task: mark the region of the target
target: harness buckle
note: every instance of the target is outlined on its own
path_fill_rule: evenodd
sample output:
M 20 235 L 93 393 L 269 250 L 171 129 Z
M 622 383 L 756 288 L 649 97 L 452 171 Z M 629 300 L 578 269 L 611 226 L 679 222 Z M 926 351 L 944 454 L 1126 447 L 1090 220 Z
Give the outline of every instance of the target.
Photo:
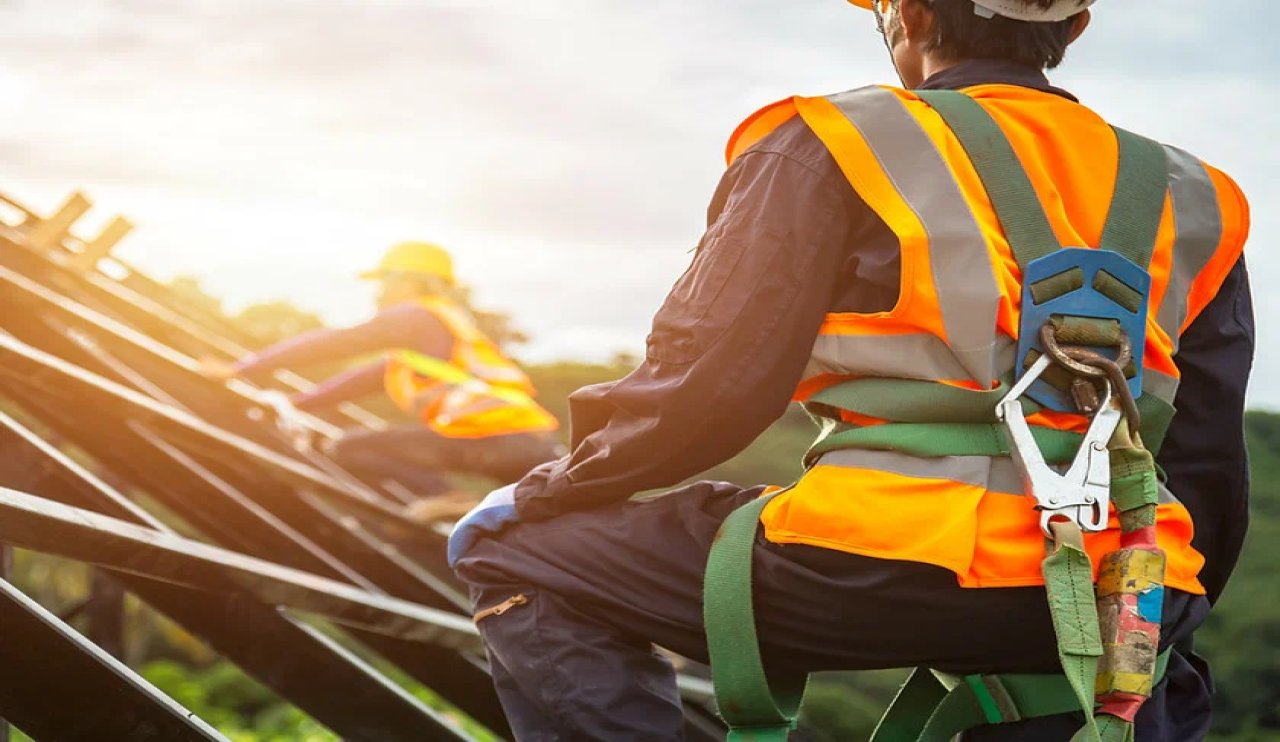
M 1026 489 L 1041 513 L 1040 525 L 1046 536 L 1052 538 L 1049 526 L 1054 519 L 1065 519 L 1076 524 L 1085 532 L 1098 532 L 1108 528 L 1111 478 L 1108 443 L 1124 416 L 1115 399 L 1111 378 L 1099 379 L 1103 392 L 1100 403 L 1074 459 L 1065 472 L 1061 473 L 1046 462 L 1027 421 L 1021 399 L 1055 360 L 1048 354 L 1040 356 L 996 407 L 996 415 L 1008 432 L 1012 457 L 1022 474 Z

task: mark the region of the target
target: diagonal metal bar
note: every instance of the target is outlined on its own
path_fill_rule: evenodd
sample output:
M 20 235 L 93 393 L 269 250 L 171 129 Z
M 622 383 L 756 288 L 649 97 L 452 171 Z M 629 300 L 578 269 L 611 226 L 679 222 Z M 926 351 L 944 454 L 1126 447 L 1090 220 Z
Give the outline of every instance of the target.
M 199 374 L 198 365 L 194 359 L 168 347 L 127 325 L 57 293 L 35 281 L 5 266 L 0 264 L 0 284 L 8 290 L 24 293 L 26 299 L 40 302 L 45 309 L 59 315 L 59 323 L 74 321 L 114 337 L 150 354 L 157 360 L 177 367 L 191 374 Z M 306 416 L 305 420 L 317 431 L 329 436 L 341 434 L 339 429 L 319 419 Z M 231 385 L 232 391 L 252 401 L 257 397 L 256 388 L 244 382 L 236 382 Z M 183 407 L 166 394 L 158 395 L 148 387 L 147 392 L 177 407 Z M 88 344 L 87 351 L 95 350 L 91 341 L 83 337 L 74 339 L 83 344 Z
M 70 294 L 74 293 L 146 329 L 168 337 L 186 340 L 181 345 L 199 353 L 212 353 L 240 357 L 250 352 L 242 342 L 247 339 L 230 340 L 223 336 L 236 331 L 234 327 L 221 321 L 217 327 L 206 327 L 184 315 L 190 308 L 179 308 L 173 300 L 170 290 L 116 257 L 104 261 L 120 279 L 114 280 L 104 272 L 83 273 L 75 269 L 72 255 L 35 251 L 22 244 L 24 239 L 21 233 L 12 229 L 0 229 L 0 255 L 10 267 L 47 278 L 45 286 L 56 286 L 59 304 L 71 301 Z M 343 403 L 336 411 L 359 425 L 377 429 L 387 425 L 383 419 L 354 403 Z M 278 382 L 297 390 L 312 389 L 316 384 L 296 373 L 282 369 L 274 374 Z
M 366 742 L 401 742 L 468 738 L 450 719 L 420 702 L 363 660 L 308 625 L 278 609 L 248 598 L 206 591 L 135 575 L 121 575 L 121 582 L 136 595 L 209 643 L 217 652 L 346 739 Z
M 209 644 L 235 664 L 349 740 L 437 739 L 455 734 L 438 717 L 391 683 L 373 668 L 344 651 L 335 651 L 330 642 L 277 609 L 243 597 L 184 587 L 168 582 L 117 572 L 116 576 L 123 586 Z M 91 473 L 8 416 L 0 415 L 0 459 L 9 475 L 6 483 L 20 482 L 69 504 L 83 505 L 167 532 L 172 532 Z M 489 688 L 486 694 L 477 694 L 467 711 L 498 733 L 506 732 L 505 721 L 495 701 L 486 701 L 494 695 Z M 433 667 L 442 668 L 460 657 L 450 649 L 391 639 L 380 634 L 352 630 L 358 638 L 395 640 L 397 647 L 420 647 L 440 653 Z
M 330 570 L 333 575 L 338 576 L 370 592 L 379 593 L 384 592 L 372 582 L 312 542 L 258 503 L 203 466 L 190 455 L 149 430 L 145 425 L 130 421 L 128 425 L 136 434 L 156 448 L 161 455 L 169 457 L 178 465 L 190 471 L 196 479 L 245 510 L 266 525 L 274 538 L 293 544 L 306 551 Z
M 397 508 L 393 508 L 372 497 L 360 497 L 320 471 L 251 441 L 227 432 L 189 414 L 162 404 L 138 392 L 105 379 L 26 343 L 10 335 L 0 334 L 0 354 L 4 361 L 0 366 L 8 370 L 23 368 L 49 375 L 57 382 L 34 376 L 15 375 L 15 381 L 33 381 L 56 384 L 64 395 L 73 386 L 104 393 L 132 406 L 134 413 L 143 417 L 166 422 L 197 435 L 216 445 L 261 462 L 351 509 L 384 524 L 412 529 L 417 527 Z
M 130 436 L 117 433 L 118 425 L 94 426 L 102 415 L 67 417 L 66 405 L 41 406 L 39 416 L 47 422 L 68 421 L 64 434 L 70 435 L 99 459 L 106 457 L 115 468 L 129 463 L 128 480 L 142 482 L 153 496 L 160 495 L 184 517 L 215 516 L 200 521 L 214 527 L 228 523 L 249 524 L 232 509 L 210 510 L 217 502 L 195 494 L 192 477 L 171 474 L 156 478 L 165 469 L 163 460 L 127 444 Z M 411 651 L 388 651 L 383 644 L 375 645 L 372 632 L 356 633 L 360 640 L 387 656 L 408 673 L 493 730 L 505 730 L 505 719 L 482 665 L 456 653 L 422 645 Z M 311 526 L 323 521 L 336 524 L 347 523 L 363 545 L 359 550 L 351 548 L 348 554 L 376 571 L 377 579 L 409 592 L 404 596 L 416 601 L 440 599 L 420 569 L 368 534 L 361 534 L 359 521 L 335 512 L 326 513 L 316 508 L 332 508 L 322 499 L 285 491 L 280 494 L 278 503 L 296 509 L 309 503 L 313 508 L 299 511 L 298 522 Z M 242 486 L 254 489 L 256 498 L 268 495 L 275 482 L 259 473 L 244 479 Z M 282 537 L 265 546 L 266 552 L 251 552 L 278 561 L 288 556 L 289 539 Z M 102 419 L 110 424 L 112 409 L 95 401 L 91 406 L 109 416 Z M 27 394 L 23 406 L 32 406 L 39 397 Z M 146 466 L 134 467 L 133 462 L 146 462 Z M 176 498 L 170 496 L 171 491 L 184 493 Z M 445 589 L 449 586 L 437 585 L 434 589 Z M 326 542 L 334 543 L 333 533 Z
M 12 548 L 7 545 L 0 544 L 0 580 L 7 581 L 11 579 L 13 560 Z M 2 717 L 0 717 L 0 742 L 9 742 L 11 729 L 9 723 Z
M 38 739 L 76 740 L 107 739 L 165 742 L 225 740 L 220 734 L 4 580 L 0 582 L 0 668 L 0 715 Z M 74 714 L 68 707 L 68 699 L 75 699 Z
M 345 502 L 338 498 L 333 497 L 331 493 L 325 493 L 324 499 L 314 499 L 304 493 L 301 498 L 310 502 L 316 511 L 332 511 L 336 507 L 347 505 L 349 507 L 349 503 Z M 683 683 L 683 688 L 689 695 L 705 697 L 705 691 L 704 684 L 698 681 L 689 679 L 685 679 Z M 385 645 L 388 642 L 397 642 L 411 646 L 416 646 L 421 648 L 427 646 L 401 640 L 397 640 L 387 639 L 384 635 L 373 634 L 357 631 L 357 633 L 361 633 L 367 635 L 366 641 L 372 645 L 381 639 Z M 234 455 L 239 456 L 241 460 L 245 460 L 240 451 L 235 446 L 229 447 L 223 446 L 224 453 L 229 456 Z M 402 655 L 406 654 L 405 650 L 397 652 L 393 649 L 380 649 L 389 656 Z M 371 547 L 376 551 L 380 544 L 376 539 L 370 538 L 367 545 Z M 346 490 L 350 484 L 346 482 L 335 483 L 334 489 Z M 310 489 L 314 489 L 314 482 L 309 484 L 295 477 L 299 484 L 305 486 Z M 330 512 L 329 515 L 334 516 L 335 519 L 343 517 L 341 513 L 335 512 Z M 97 330 L 101 329 L 86 321 L 86 323 L 92 329 Z M 258 458 L 258 464 L 262 464 L 261 458 Z M 696 725 L 702 727 L 705 731 L 705 726 L 701 724 Z M 320 476 L 324 476 L 324 474 L 317 472 Z M 388 525 L 385 521 L 382 525 Z M 436 586 L 437 591 L 440 586 Z M 199 435 L 198 431 L 194 434 Z M 64 299 L 61 303 L 65 303 Z
M 125 410 L 112 410 L 113 415 L 145 414 L 151 425 L 165 425 L 164 440 L 183 443 L 182 449 L 189 452 L 201 450 L 201 465 L 208 467 L 216 457 L 238 461 L 234 467 L 221 467 L 215 474 L 237 485 L 239 492 L 253 491 L 258 502 L 268 497 L 273 514 L 287 516 L 288 524 L 315 541 L 322 541 L 326 550 L 335 552 L 342 560 L 392 594 L 435 607 L 457 608 L 462 600 L 457 588 L 405 557 L 395 547 L 365 531 L 361 521 L 341 512 L 353 499 L 323 498 L 332 504 L 324 507 L 314 494 L 299 495 L 294 488 L 300 486 L 307 492 L 321 494 L 319 488 L 307 486 L 309 481 L 287 476 L 287 486 L 276 476 L 263 477 L 263 469 L 278 473 L 276 458 L 245 459 L 237 447 L 224 445 L 222 439 L 188 427 L 171 425 L 166 418 L 149 415 L 150 405 L 139 409 L 128 397 L 129 391 L 11 338 L 0 337 L 0 346 L 7 342 L 30 353 L 33 358 L 19 353 L 13 363 L 29 363 L 33 371 L 9 376 L 15 383 L 38 383 L 35 388 L 64 399 L 73 394 L 81 406 L 92 399 L 93 406 L 124 405 Z M 117 434 L 97 435 L 79 428 L 90 422 L 80 417 L 65 420 L 66 433 L 116 465 L 133 468 L 132 479 L 146 481 L 156 478 L 155 458 L 142 453 L 127 455 L 119 446 L 128 442 Z M 190 514 L 203 530 L 230 537 L 235 549 L 246 550 L 244 538 L 252 535 L 253 529 L 223 534 L 229 522 L 252 526 L 253 513 L 207 517 L 213 514 L 201 508 Z M 282 558 L 297 566 L 313 571 L 315 566 L 284 555 L 278 549 L 288 545 L 290 535 L 279 531 L 271 537 L 276 547 L 271 554 L 253 553 L 278 560 Z M 382 535 L 404 540 L 423 537 L 419 526 L 397 521 L 391 531 Z M 167 487 L 159 483 L 151 488 L 184 514 L 184 502 L 173 502 L 167 490 L 189 486 L 171 477 Z M 71 406 L 52 403 L 45 405 L 53 419 L 66 417 Z M 87 379 L 81 388 L 64 383 L 63 375 L 69 370 L 75 380 Z M 153 462 L 139 471 L 133 464 L 141 459 Z M 205 425 L 217 435 L 227 436 L 216 428 Z M 252 473 L 244 471 L 245 463 L 253 466 Z M 325 479 L 327 484 L 336 488 L 339 483 Z M 54 375 L 42 379 L 45 370 Z M 46 368 L 45 360 L 55 365 Z
M 339 624 L 348 625 L 407 640 L 429 642 L 461 650 L 479 651 L 478 633 L 469 619 L 392 597 L 373 594 L 350 585 L 163 532 L 5 488 L 0 488 L 0 542 L 127 572 L 212 591 L 234 593 L 245 590 L 262 601 L 320 615 Z

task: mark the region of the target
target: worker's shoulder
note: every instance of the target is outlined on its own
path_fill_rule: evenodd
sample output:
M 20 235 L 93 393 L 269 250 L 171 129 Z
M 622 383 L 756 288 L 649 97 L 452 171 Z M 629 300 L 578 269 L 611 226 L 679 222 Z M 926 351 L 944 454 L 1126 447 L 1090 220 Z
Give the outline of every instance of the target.
M 369 323 L 379 328 L 393 328 L 403 334 L 431 328 L 446 323 L 442 315 L 458 312 L 456 304 L 450 300 L 442 300 L 426 297 L 417 297 L 398 302 L 379 311 Z
M 827 162 L 826 149 L 801 116 L 799 106 L 805 101 L 815 100 L 800 96 L 791 96 L 760 108 L 741 122 L 729 138 L 726 150 L 726 160 L 730 165 L 747 153 L 782 155 L 815 164 Z M 863 92 L 881 89 L 880 86 L 868 86 L 836 94 L 821 97 L 834 100 L 854 97 Z
M 795 162 L 819 174 L 824 175 L 837 172 L 837 168 L 827 148 L 802 119 L 795 117 L 780 125 L 744 151 L 739 158 L 746 158 L 766 156 L 782 157 Z
M 1194 193 L 1186 184 L 1201 184 L 1199 193 L 1206 193 L 1203 186 L 1207 185 L 1218 201 L 1218 217 L 1228 238 L 1233 236 L 1243 242 L 1249 230 L 1250 218 L 1249 203 L 1244 191 L 1235 179 L 1225 171 L 1195 154 L 1171 144 L 1164 144 L 1173 193 L 1175 200 L 1179 193 Z

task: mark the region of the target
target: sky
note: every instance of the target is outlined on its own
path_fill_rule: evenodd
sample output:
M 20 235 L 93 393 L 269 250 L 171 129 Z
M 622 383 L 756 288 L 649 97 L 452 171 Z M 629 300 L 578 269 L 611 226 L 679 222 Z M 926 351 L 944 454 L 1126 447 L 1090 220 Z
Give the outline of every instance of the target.
M 337 323 L 355 321 L 371 312 L 372 288 L 353 279 L 394 241 L 425 238 L 448 246 L 482 306 L 510 311 L 534 340 L 518 354 L 526 360 L 607 358 L 619 351 L 641 352 L 651 316 L 687 263 L 704 227 L 706 205 L 723 169 L 723 143 L 740 120 L 762 105 L 792 94 L 824 94 L 895 79 L 869 15 L 832 0 L 0 0 L 0 190 L 43 211 L 53 210 L 72 189 L 83 189 L 96 203 L 80 230 L 87 234 L 119 212 L 139 226 L 118 249 L 120 256 L 159 278 L 193 274 L 232 308 L 283 298 Z M 1280 23 L 1280 2 L 1236 0 L 1228 8 L 1201 0 L 1099 0 L 1091 27 L 1053 78 L 1115 123 L 1195 152 L 1237 178 L 1254 205 L 1250 259 L 1261 331 L 1251 403 L 1280 410 L 1280 348 L 1268 341 L 1280 294 L 1260 288 L 1280 279 L 1280 232 L 1277 130 L 1280 54 L 1268 36 Z

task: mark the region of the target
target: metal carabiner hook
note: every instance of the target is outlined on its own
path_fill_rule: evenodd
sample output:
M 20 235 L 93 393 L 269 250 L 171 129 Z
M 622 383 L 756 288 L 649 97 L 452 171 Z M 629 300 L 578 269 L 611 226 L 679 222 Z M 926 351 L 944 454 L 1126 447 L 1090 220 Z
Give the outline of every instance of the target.
M 1036 501 L 1036 509 L 1041 511 L 1041 529 L 1051 538 L 1049 523 L 1055 518 L 1065 518 L 1079 525 L 1084 532 L 1104 531 L 1109 521 L 1110 494 L 1110 468 L 1108 444 L 1124 415 L 1115 403 L 1110 380 L 1104 378 L 1104 397 L 1069 468 L 1061 474 L 1046 462 L 1024 413 L 1020 398 L 1054 361 L 1046 354 L 1040 357 L 997 405 L 996 414 L 1008 432 L 1012 458 L 1022 474 L 1027 492 Z

